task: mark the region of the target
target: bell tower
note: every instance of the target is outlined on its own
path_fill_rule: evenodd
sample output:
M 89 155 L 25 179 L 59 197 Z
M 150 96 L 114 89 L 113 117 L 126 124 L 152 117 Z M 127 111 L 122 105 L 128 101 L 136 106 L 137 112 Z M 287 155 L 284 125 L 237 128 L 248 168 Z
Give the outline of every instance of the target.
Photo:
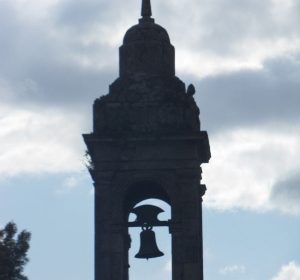
M 109 87 L 109 93 L 95 100 L 93 107 L 93 132 L 84 136 L 90 160 L 89 170 L 94 182 L 95 192 L 95 280 L 128 280 L 129 271 L 128 253 L 131 242 L 128 227 L 141 227 L 141 248 L 135 257 L 148 259 L 164 255 L 155 245 L 155 226 L 168 226 L 171 237 L 172 255 L 172 280 L 203 280 L 202 213 L 202 198 L 207 188 L 201 184 L 201 164 L 210 161 L 210 149 L 207 133 L 200 128 L 199 110 L 194 100 L 195 89 L 193 85 L 186 86 L 175 74 L 175 52 L 166 30 L 155 22 L 152 16 L 150 0 L 143 0 L 141 16 L 138 24 L 130 28 L 126 33 L 119 51 L 120 67 L 119 76 Z M 162 210 L 154 205 L 135 206 L 140 202 L 150 198 L 161 199 L 171 206 L 171 220 L 161 221 L 156 217 Z M 130 213 L 136 214 L 136 220 L 132 222 L 127 221 Z

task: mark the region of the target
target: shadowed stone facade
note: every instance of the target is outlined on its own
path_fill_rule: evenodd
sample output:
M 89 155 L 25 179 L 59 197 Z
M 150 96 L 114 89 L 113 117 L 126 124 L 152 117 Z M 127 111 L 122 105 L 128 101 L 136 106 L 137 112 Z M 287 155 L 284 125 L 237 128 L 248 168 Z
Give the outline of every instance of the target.
M 119 51 L 120 57 L 120 76 L 110 85 L 108 94 L 96 100 L 94 104 L 94 128 L 92 134 L 85 134 L 84 138 L 91 160 L 90 172 L 95 184 L 95 280 L 128 280 L 128 251 L 130 247 L 130 237 L 128 233 L 128 217 L 134 206 L 139 202 L 149 198 L 157 198 L 169 203 L 171 207 L 171 221 L 169 226 L 172 242 L 172 280 L 203 280 L 202 217 L 202 197 L 207 189 L 201 183 L 201 164 L 209 161 L 210 151 L 207 133 L 200 130 L 199 110 L 194 100 L 195 89 L 191 84 L 187 89 L 183 82 L 175 76 L 175 51 L 165 29 L 155 23 L 151 16 L 150 0 L 143 0 L 142 17 L 137 24 L 128 30 Z

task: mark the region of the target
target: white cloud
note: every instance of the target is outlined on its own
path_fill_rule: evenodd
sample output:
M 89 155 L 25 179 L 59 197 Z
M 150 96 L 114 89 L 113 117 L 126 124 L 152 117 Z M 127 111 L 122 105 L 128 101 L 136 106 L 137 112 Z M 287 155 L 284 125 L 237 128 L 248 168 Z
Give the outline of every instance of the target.
M 219 273 L 225 275 L 233 273 L 238 273 L 242 274 L 245 273 L 246 269 L 244 265 L 229 265 L 231 266 L 226 266 L 220 269 Z
M 239 208 L 258 210 L 267 210 L 279 208 L 279 204 L 273 202 L 270 196 L 274 185 L 283 178 L 288 176 L 292 173 L 300 170 L 300 160 L 298 156 L 300 153 L 300 130 L 296 127 L 284 130 L 281 129 L 275 130 L 265 127 L 249 129 L 251 128 L 238 129 L 231 131 L 221 132 L 211 138 L 211 145 L 212 159 L 208 165 L 203 166 L 203 180 L 207 185 L 208 190 L 204 200 L 206 206 L 220 209 Z M 287 213 L 290 206 L 287 204 L 285 207 Z M 300 214 L 300 207 L 298 207 L 299 212 Z
M 78 115 L 65 111 L 50 109 L 25 109 L 15 108 L 11 106 L 5 107 L 1 105 L 0 126 L 0 143 L 2 151 L 0 157 L 0 174 L 3 176 L 12 176 L 21 173 L 61 172 L 79 171 L 84 168 L 82 161 L 83 153 L 83 141 L 79 132 L 83 129 L 82 121 Z
M 170 273 L 172 270 L 172 260 L 168 260 L 165 264 L 164 269 L 165 272 Z
M 68 177 L 65 179 L 63 184 L 66 188 L 71 189 L 76 188 L 79 184 L 79 180 L 78 178 L 74 176 L 69 176 L 71 177 Z
M 83 186 L 85 186 L 84 182 L 88 179 L 89 182 L 90 178 L 90 177 L 87 171 L 85 170 L 80 171 L 82 172 L 75 172 L 65 178 L 62 184 L 55 192 L 58 195 L 67 195 L 71 193 L 72 192 L 77 190 Z M 93 187 L 89 193 L 89 195 L 94 193 L 92 191 L 94 190 Z
M 293 0 L 288 1 L 276 0 L 256 1 L 250 0 L 241 2 L 231 1 L 202 1 L 188 0 L 184 4 L 174 1 L 158 4 L 157 11 L 158 22 L 167 28 L 176 47 L 178 70 L 192 74 L 199 77 L 244 69 L 254 69 L 261 68 L 264 60 L 300 51 L 299 30 L 296 26 L 299 21 L 299 13 L 295 12 L 299 9 L 299 1 Z M 187 15 L 182 17 L 183 5 Z
M 298 38 L 291 39 L 279 38 L 275 40 L 256 41 L 252 38 L 240 42 L 234 47 L 236 51 L 230 55 L 225 56 L 221 53 L 213 53 L 209 50 L 205 49 L 194 51 L 188 48 L 177 48 L 177 69 L 181 72 L 191 74 L 201 78 L 212 75 L 215 75 L 228 72 L 235 72 L 240 70 L 249 69 L 255 70 L 263 68 L 264 61 L 280 56 L 291 54 L 294 54 L 300 51 L 300 39 Z
M 300 175 L 298 170 L 299 173 L 289 174 L 281 179 L 273 185 L 272 190 L 270 197 L 272 204 L 285 213 L 292 214 L 296 215 L 300 213 Z
M 272 280 L 299 280 L 300 278 L 300 266 L 293 261 L 288 264 L 283 266 L 279 272 Z

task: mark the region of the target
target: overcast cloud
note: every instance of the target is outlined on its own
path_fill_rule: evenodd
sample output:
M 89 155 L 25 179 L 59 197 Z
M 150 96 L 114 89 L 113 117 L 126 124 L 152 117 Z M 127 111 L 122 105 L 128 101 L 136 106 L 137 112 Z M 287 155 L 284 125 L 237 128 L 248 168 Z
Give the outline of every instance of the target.
M 289 264 L 282 266 L 281 270 L 280 271 L 276 277 L 272 278 L 272 280 L 298 280 L 300 277 L 300 267 L 294 262 L 290 262 Z
M 202 127 L 209 132 L 213 157 L 210 164 L 205 167 L 203 176 L 208 188 L 206 206 L 222 209 L 237 207 L 259 210 L 277 209 L 286 213 L 299 214 L 299 183 L 300 162 L 298 158 L 300 151 L 300 80 L 300 0 L 234 1 L 215 0 L 159 1 L 152 0 L 155 20 L 168 30 L 177 54 L 177 73 L 186 83 L 193 82 L 197 89 L 196 99 L 200 107 Z M 85 149 L 81 137 L 82 133 L 91 131 L 92 116 L 91 111 L 93 99 L 108 92 L 108 86 L 118 75 L 118 50 L 125 32 L 130 26 L 136 23 L 139 16 L 139 8 L 134 1 L 65 0 L 45 1 L 1 0 L 0 5 L 0 94 L 1 102 L 0 109 L 1 139 L 0 175 L 7 176 L 45 172 L 80 172 L 82 168 L 82 157 Z M 279 198 L 286 202 L 279 205 Z

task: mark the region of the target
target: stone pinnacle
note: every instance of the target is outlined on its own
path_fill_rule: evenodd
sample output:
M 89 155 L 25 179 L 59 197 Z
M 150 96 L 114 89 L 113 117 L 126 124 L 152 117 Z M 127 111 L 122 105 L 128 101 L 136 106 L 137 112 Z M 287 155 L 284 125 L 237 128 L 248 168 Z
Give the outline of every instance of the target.
M 150 0 L 142 0 L 142 9 L 141 14 L 143 18 L 150 18 L 152 14 L 151 8 L 151 4 Z

